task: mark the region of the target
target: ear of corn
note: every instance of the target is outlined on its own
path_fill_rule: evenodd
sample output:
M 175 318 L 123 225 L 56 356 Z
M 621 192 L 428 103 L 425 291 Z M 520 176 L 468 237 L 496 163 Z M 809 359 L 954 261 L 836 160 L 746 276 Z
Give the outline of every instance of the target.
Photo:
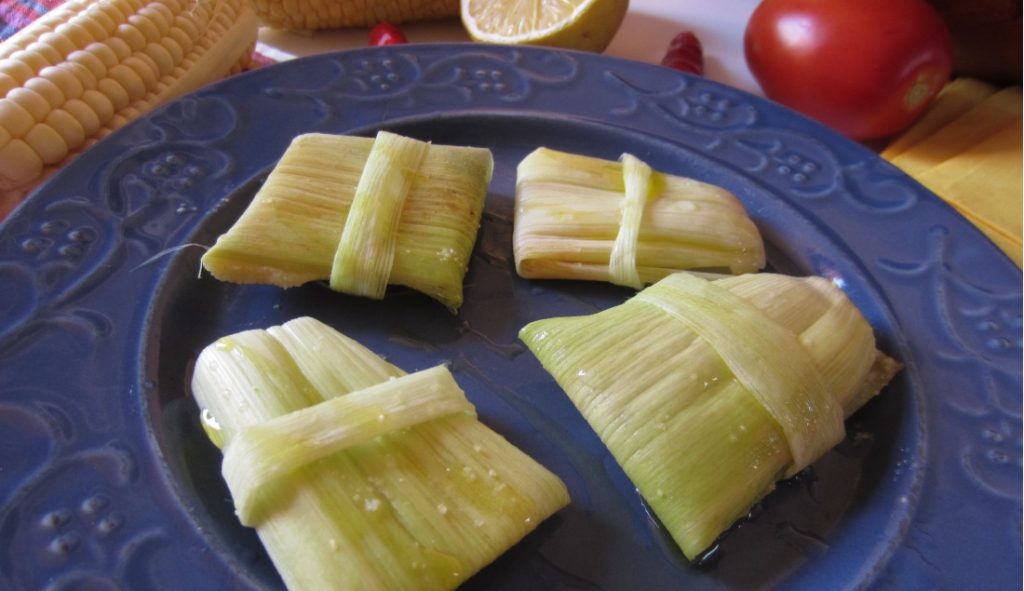
M 459 0 L 254 0 L 253 5 L 263 23 L 272 27 L 291 30 L 308 30 L 365 27 L 370 27 L 381 22 L 396 24 L 436 20 L 455 17 L 459 14 Z
M 517 169 L 513 247 L 518 274 L 527 278 L 574 279 L 610 281 L 639 288 L 676 271 L 699 269 L 741 273 L 760 269 L 764 264 L 764 247 L 759 233 L 740 202 L 730 192 L 692 179 L 656 172 L 631 155 L 615 162 L 541 148 L 524 157 Z
M 428 145 L 381 132 L 377 139 L 311 133 L 295 138 L 239 220 L 203 256 L 203 266 L 221 280 L 243 283 L 269 283 L 285 287 L 330 278 L 332 286 L 344 292 L 381 298 L 384 283 L 406 286 L 429 295 L 454 311 L 462 304 L 462 280 L 467 271 L 494 165 L 490 152 L 481 148 Z M 404 163 L 401 146 L 424 151 L 415 167 Z
M 127 0 L 69 0 L 0 44 L 0 145 L 0 188 L 10 206 L 39 179 L 120 126 L 172 98 L 236 71 L 249 63 L 256 38 L 258 22 L 248 3 L 242 0 L 153 0 L 146 2 Z
M 408 375 L 345 336 L 312 319 L 300 318 L 273 329 L 248 331 L 223 338 L 200 353 L 193 378 L 193 390 L 212 440 L 225 450 L 224 473 L 243 520 L 253 525 L 289 589 L 453 589 L 569 502 L 563 482 L 482 423 L 448 371 L 443 366 Z
M 876 350 L 871 328 L 838 288 L 820 278 L 796 278 L 771 274 L 748 274 L 709 282 L 681 273 L 667 277 L 621 305 L 590 316 L 539 320 L 524 327 L 519 335 L 590 423 L 685 554 L 694 559 L 773 487 L 776 481 L 812 463 L 843 435 L 841 420 L 874 396 L 899 368 L 896 362 Z

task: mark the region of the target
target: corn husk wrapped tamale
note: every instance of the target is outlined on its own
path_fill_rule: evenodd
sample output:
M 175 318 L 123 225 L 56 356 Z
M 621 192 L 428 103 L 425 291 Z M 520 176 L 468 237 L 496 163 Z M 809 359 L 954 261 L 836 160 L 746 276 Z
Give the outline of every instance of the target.
M 775 486 L 777 480 L 797 473 L 835 445 L 844 435 L 843 420 L 881 390 L 900 366 L 876 349 L 872 329 L 842 291 L 823 278 L 797 278 L 774 274 L 749 274 L 710 281 L 682 272 L 659 281 L 625 303 L 590 316 L 543 319 L 523 327 L 520 336 L 592 426 L 687 557 L 694 559 Z
M 225 452 L 222 470 L 242 523 L 254 527 L 288 589 L 452 589 L 487 565 L 570 500 L 561 480 L 477 419 L 473 408 L 444 365 L 407 375 L 356 342 L 314 319 L 300 318 L 266 330 L 251 330 L 224 337 L 204 349 L 196 363 L 192 386 L 208 436 Z
M 517 167 L 513 245 L 517 273 L 526 278 L 601 280 L 638 289 L 679 270 L 703 270 L 735 273 L 754 272 L 765 265 L 764 245 L 760 234 L 739 200 L 725 189 L 691 179 L 658 172 L 628 153 L 617 162 L 540 148 L 526 156 Z
M 462 282 L 467 270 L 493 168 L 491 152 L 481 148 L 434 145 L 382 131 L 374 138 L 310 133 L 295 138 L 239 220 L 203 256 L 203 266 L 219 279 L 239 283 L 267 283 L 288 287 L 316 280 L 329 280 L 333 290 L 380 299 L 388 284 L 403 285 L 424 293 L 456 311 L 463 301 Z

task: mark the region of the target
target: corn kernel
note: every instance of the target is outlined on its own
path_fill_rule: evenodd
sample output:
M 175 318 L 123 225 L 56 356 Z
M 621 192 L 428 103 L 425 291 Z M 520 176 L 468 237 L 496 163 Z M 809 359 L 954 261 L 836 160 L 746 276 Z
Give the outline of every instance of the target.
M 97 83 L 98 90 L 87 90 L 82 96 L 81 100 L 85 103 L 95 112 L 102 124 L 112 118 L 117 108 L 117 104 L 112 97 L 118 97 L 118 102 L 123 101 L 126 106 L 128 101 L 123 89 L 114 82 L 108 78 L 104 78 Z M 106 85 L 112 85 L 118 87 L 112 89 L 104 90 Z
M 21 84 L 34 77 L 34 70 L 28 65 L 23 62 L 7 58 L 0 62 L 0 73 L 8 75 L 16 80 Z
M 94 135 L 102 126 L 99 115 L 89 104 L 82 100 L 76 99 L 67 101 L 62 109 L 69 114 L 80 123 L 87 137 Z
M 54 109 L 46 118 L 45 123 L 54 129 L 63 139 L 68 146 L 77 146 L 84 142 L 87 136 L 85 128 L 79 120 L 68 111 L 64 109 Z M 96 118 L 94 112 L 92 117 Z
M 62 105 L 67 100 L 64 94 L 57 85 L 43 77 L 37 77 L 27 81 L 24 87 L 37 93 L 45 99 L 51 108 L 56 108 Z
M 56 62 L 50 61 L 40 53 L 28 50 L 19 50 L 10 55 L 10 59 L 18 60 L 25 64 L 34 72 L 51 65 Z
M 73 22 L 68 22 L 57 27 L 54 32 L 69 40 L 75 47 L 81 47 L 97 40 L 85 27 Z
M 115 113 L 130 104 L 132 100 L 131 96 L 126 88 L 117 80 L 112 77 L 107 77 L 98 82 L 97 90 L 111 102 L 114 108 Z M 123 65 L 121 69 L 127 69 Z
M 44 164 L 54 164 L 61 161 L 68 154 L 68 147 L 63 137 L 59 134 L 50 126 L 44 123 L 38 123 L 29 130 L 24 139 L 26 143 L 39 155 Z
M 106 76 L 107 70 L 107 66 L 95 46 L 103 44 L 92 44 L 85 50 L 76 50 L 68 55 L 68 62 L 78 64 L 88 69 L 97 80 Z
M 42 173 L 44 164 L 39 155 L 23 139 L 11 139 L 0 151 L 0 187 L 16 187 L 34 178 Z
M 39 77 L 46 80 L 51 83 L 59 89 L 66 100 L 79 97 L 84 90 L 82 83 L 77 78 L 69 69 L 55 66 L 51 66 L 40 70 Z
M 140 51 L 144 48 L 148 41 L 146 37 L 143 33 L 135 24 L 129 23 L 124 23 L 118 26 L 118 31 L 116 39 L 120 39 L 126 43 L 131 52 Z
M 0 99 L 0 126 L 7 130 L 13 138 L 22 137 L 31 127 L 35 121 L 31 112 L 27 110 L 18 102 L 9 97 L 5 97 L 4 99 Z

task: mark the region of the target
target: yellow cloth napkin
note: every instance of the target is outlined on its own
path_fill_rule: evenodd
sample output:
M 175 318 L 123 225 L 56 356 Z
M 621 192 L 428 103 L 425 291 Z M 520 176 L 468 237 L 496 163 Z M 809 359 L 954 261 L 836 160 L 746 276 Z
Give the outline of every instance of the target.
M 971 79 L 958 79 L 950 83 L 937 98 L 926 114 L 882 151 L 882 155 L 949 203 L 974 224 L 1021 267 L 1022 263 L 1022 226 L 1024 194 L 1022 163 L 1024 159 L 1022 128 L 1022 96 L 1020 86 L 997 89 L 983 82 Z

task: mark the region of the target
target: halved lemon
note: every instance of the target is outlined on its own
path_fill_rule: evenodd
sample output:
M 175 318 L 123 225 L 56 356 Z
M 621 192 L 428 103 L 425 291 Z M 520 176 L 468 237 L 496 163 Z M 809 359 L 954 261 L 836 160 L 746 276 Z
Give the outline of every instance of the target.
M 502 44 L 515 44 L 540 45 L 601 52 L 608 46 L 621 24 L 628 7 L 628 0 L 461 0 L 461 16 L 463 24 L 471 38 L 479 42 Z

